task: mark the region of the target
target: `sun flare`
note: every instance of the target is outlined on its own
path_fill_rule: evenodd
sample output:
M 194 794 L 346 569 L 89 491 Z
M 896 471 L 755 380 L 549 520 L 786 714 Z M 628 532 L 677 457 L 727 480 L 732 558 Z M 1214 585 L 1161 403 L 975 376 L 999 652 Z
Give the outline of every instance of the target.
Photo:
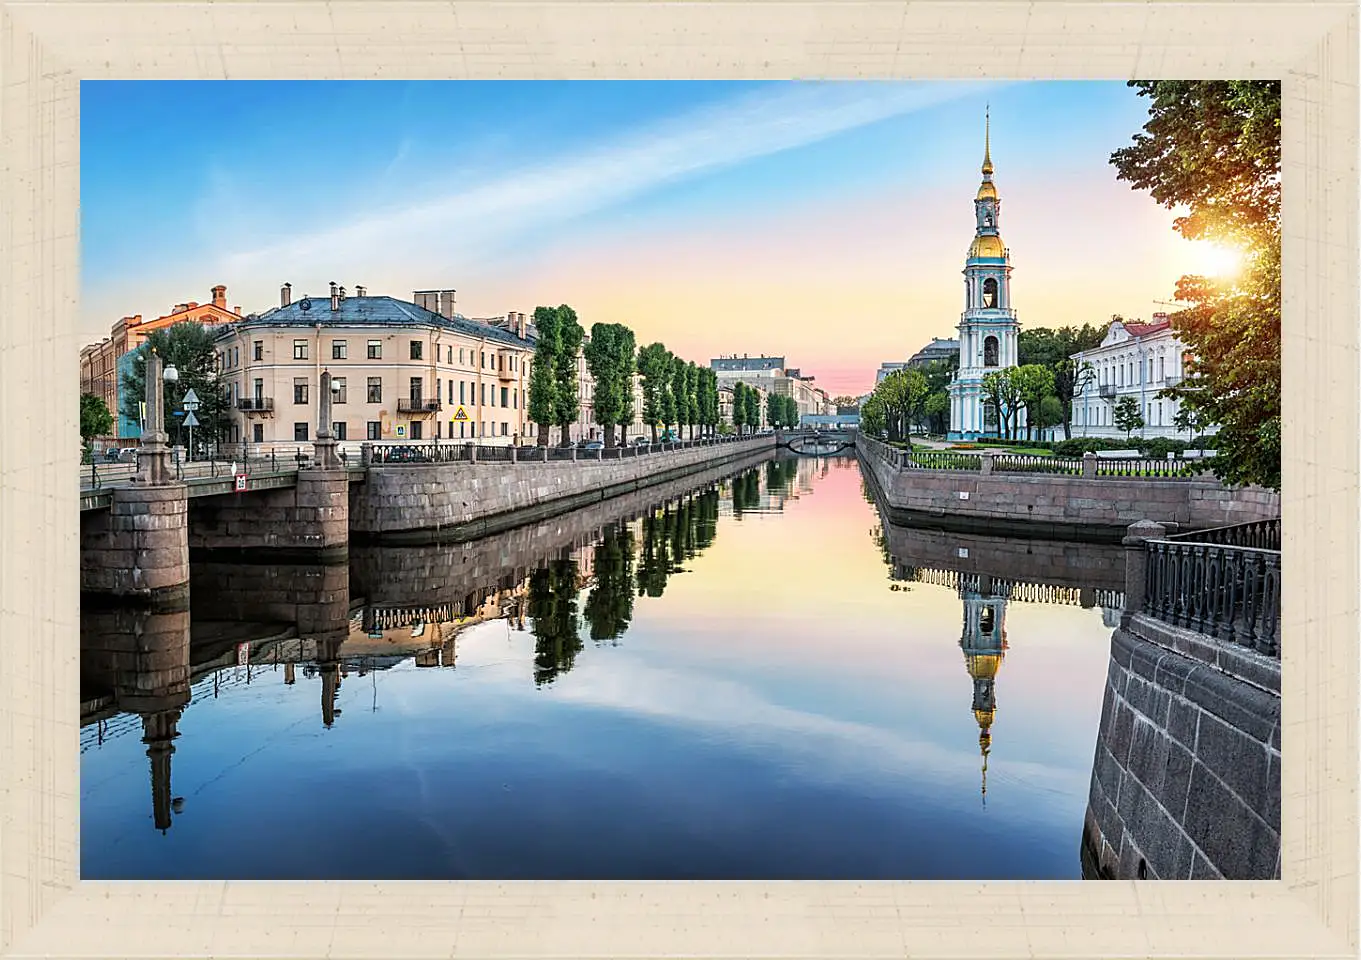
M 1188 263 L 1188 272 L 1197 275 L 1221 279 L 1228 279 L 1237 275 L 1242 269 L 1244 260 L 1243 251 L 1236 247 L 1205 241 L 1192 241 Z

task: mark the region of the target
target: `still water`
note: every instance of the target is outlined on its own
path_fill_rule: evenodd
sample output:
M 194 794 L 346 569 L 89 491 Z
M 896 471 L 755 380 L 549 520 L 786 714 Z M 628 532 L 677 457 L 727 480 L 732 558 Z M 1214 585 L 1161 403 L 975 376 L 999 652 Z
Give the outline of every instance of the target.
M 1028 879 L 1081 877 L 1079 852 L 1118 582 L 1118 548 L 1018 542 L 885 527 L 854 459 L 790 458 L 692 478 L 471 544 L 352 548 L 348 565 L 195 563 L 188 611 L 82 611 L 81 858 L 84 879 Z

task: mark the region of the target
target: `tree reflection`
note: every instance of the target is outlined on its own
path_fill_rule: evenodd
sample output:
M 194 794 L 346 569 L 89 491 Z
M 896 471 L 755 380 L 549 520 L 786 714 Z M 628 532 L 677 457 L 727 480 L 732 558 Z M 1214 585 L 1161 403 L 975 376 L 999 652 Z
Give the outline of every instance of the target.
M 732 483 L 732 504 L 734 516 L 739 519 L 744 511 L 757 509 L 760 504 L 760 475 L 758 470 L 753 469 L 735 478 Z
M 638 568 L 637 584 L 639 596 L 661 597 L 670 575 L 684 571 L 683 561 L 692 559 L 714 542 L 717 530 L 720 493 L 715 487 L 668 505 L 644 516 L 642 524 L 642 554 Z
M 534 677 L 536 685 L 551 683 L 561 674 L 570 670 L 583 646 L 580 638 L 577 604 L 577 564 L 571 557 L 548 561 L 530 575 L 528 590 L 528 611 L 532 621 L 532 633 L 535 639 Z
M 626 630 L 631 620 L 633 609 L 635 542 L 632 530 L 621 524 L 607 529 L 599 543 L 594 548 L 594 564 L 596 580 L 585 604 L 584 614 L 590 625 L 590 637 L 595 641 L 617 640 Z

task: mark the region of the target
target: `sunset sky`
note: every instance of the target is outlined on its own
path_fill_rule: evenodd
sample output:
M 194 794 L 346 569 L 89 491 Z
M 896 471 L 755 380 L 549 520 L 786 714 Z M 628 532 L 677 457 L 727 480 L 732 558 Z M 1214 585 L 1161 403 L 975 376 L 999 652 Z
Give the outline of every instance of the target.
M 962 264 L 973 230 L 972 200 L 980 178 L 985 103 L 991 105 L 993 162 L 1002 204 L 1000 225 L 1015 267 L 1012 294 L 1023 327 L 1106 322 L 1113 313 L 1146 318 L 1171 296 L 1177 277 L 1202 268 L 1211 252 L 1174 234 L 1171 213 L 1117 179 L 1107 159 L 1145 123 L 1148 103 L 1121 82 L 982 83 L 484 82 L 84 82 L 82 86 L 82 332 L 94 342 L 122 315 L 160 316 L 182 301 L 208 301 L 213 284 L 226 284 L 229 305 L 258 313 L 278 303 L 278 286 L 291 281 L 294 295 L 324 293 L 329 281 L 408 299 L 414 289 L 456 287 L 459 311 L 472 318 L 568 302 L 586 324 L 616 321 L 696 362 L 731 353 L 781 354 L 833 394 L 867 391 L 880 362 L 905 359 L 934 337 L 952 337 L 963 303 Z

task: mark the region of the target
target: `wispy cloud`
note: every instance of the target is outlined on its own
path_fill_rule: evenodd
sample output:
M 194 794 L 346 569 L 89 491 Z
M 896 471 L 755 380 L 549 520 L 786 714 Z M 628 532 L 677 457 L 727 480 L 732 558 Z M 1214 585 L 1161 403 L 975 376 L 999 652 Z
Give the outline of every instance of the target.
M 864 126 L 983 91 L 991 85 L 974 82 L 869 84 L 813 83 L 764 88 L 715 105 L 677 115 L 571 157 L 536 162 L 480 182 L 459 184 L 444 193 L 412 196 L 383 210 L 370 209 L 347 216 L 343 212 L 321 229 L 297 233 L 270 244 L 236 252 L 227 258 L 226 267 L 245 274 L 266 264 L 346 266 L 372 262 L 374 250 L 391 257 L 459 255 L 498 239 L 527 234 L 553 220 L 580 215 L 621 201 L 667 183 L 813 143 Z

